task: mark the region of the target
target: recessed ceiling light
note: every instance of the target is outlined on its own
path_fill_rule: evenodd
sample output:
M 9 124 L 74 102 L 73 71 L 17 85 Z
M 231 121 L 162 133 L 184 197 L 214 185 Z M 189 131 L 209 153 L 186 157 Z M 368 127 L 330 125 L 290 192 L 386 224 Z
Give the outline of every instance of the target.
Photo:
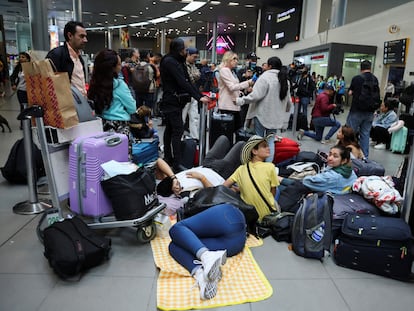
M 109 14 L 105 12 L 100 12 L 99 15 L 103 16 L 107 16 Z
M 210 4 L 213 5 L 218 5 L 222 3 L 219 1 L 210 1 Z
M 245 4 L 244 6 L 247 8 L 255 8 L 255 5 L 253 4 Z
M 228 6 L 237 6 L 240 4 L 237 2 L 230 2 L 229 1 Z

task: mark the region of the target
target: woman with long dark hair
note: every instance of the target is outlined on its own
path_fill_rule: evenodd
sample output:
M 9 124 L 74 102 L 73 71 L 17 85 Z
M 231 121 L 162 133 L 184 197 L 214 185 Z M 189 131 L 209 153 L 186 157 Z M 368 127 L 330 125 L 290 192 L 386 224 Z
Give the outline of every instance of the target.
M 24 77 L 24 73 L 22 69 L 22 63 L 31 61 L 31 58 L 29 54 L 25 52 L 20 52 L 19 55 L 19 60 L 10 77 L 11 85 L 13 91 L 16 91 L 17 96 L 20 106 L 20 111 L 23 111 L 24 107 L 24 105 L 28 103 L 25 78 Z
M 99 52 L 96 56 L 94 62 L 94 67 L 88 92 L 88 98 L 94 101 L 95 112 L 98 116 L 102 117 L 105 131 L 114 131 L 120 133 L 129 134 L 129 127 L 130 115 L 136 112 L 136 102 L 132 95 L 130 90 L 125 82 L 118 77 L 121 70 L 121 60 L 117 52 L 109 49 L 106 49 Z
M 251 93 L 246 96 L 238 98 L 236 101 L 237 105 L 250 104 L 247 114 L 246 119 L 253 119 L 255 132 L 259 136 L 265 137 L 271 134 L 276 134 L 277 132 L 287 128 L 290 114 L 290 109 L 292 104 L 290 94 L 290 86 L 288 80 L 287 68 L 283 66 L 281 60 L 277 57 L 270 57 L 267 62 L 268 68 L 258 79 L 255 84 Z M 272 162 L 274 155 L 274 135 L 271 135 L 268 142 L 270 147 L 270 155 L 265 161 Z

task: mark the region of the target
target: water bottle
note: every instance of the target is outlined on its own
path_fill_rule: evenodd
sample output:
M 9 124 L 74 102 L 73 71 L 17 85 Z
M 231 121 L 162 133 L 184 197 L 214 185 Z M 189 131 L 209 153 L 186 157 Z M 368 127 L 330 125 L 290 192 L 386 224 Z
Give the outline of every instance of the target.
M 325 225 L 323 224 L 312 232 L 311 237 L 315 242 L 319 242 L 323 239 L 325 230 Z
M 154 219 L 154 224 L 155 222 L 156 228 L 157 236 L 162 238 L 170 236 L 169 235 L 169 230 L 171 227 L 172 226 L 170 218 L 166 215 L 161 213 L 158 213 Z

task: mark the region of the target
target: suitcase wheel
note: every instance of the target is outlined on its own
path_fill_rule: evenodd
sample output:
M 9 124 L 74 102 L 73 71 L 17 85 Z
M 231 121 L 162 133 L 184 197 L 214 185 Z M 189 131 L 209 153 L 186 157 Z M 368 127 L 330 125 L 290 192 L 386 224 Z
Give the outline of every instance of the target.
M 137 229 L 136 236 L 137 240 L 141 243 L 147 243 L 153 239 L 156 235 L 156 227 L 155 223 L 151 221 L 150 223 L 142 224 L 144 225 L 138 227 Z

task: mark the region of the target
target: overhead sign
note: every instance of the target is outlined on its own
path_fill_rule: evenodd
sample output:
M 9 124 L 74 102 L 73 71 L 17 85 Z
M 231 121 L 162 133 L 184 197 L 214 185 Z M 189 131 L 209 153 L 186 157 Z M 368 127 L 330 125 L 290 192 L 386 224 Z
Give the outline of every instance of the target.
M 405 64 L 406 58 L 406 54 L 408 42 L 408 41 L 409 40 L 407 38 L 396 40 L 384 42 L 384 53 L 383 62 L 385 65 L 394 64 Z

